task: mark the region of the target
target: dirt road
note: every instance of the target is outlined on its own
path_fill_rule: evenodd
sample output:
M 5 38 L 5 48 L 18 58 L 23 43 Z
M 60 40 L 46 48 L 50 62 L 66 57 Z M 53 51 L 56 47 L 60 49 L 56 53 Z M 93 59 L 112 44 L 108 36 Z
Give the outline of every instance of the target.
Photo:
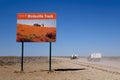
M 21 73 L 20 70 L 20 65 L 19 61 L 15 64 L 5 65 L 1 65 L 0 68 L 0 80 L 120 80 L 120 76 L 119 71 L 114 71 L 114 68 L 112 67 L 108 68 L 104 65 L 91 63 L 82 61 L 82 59 L 80 59 L 81 61 L 76 60 L 72 60 L 69 58 L 53 57 L 52 58 L 52 70 L 54 71 L 50 72 L 48 70 L 48 58 L 33 58 L 25 59 L 24 64 L 24 72 Z M 109 68 L 109 72 L 107 69 Z M 10 62 L 10 59 L 9 60 Z

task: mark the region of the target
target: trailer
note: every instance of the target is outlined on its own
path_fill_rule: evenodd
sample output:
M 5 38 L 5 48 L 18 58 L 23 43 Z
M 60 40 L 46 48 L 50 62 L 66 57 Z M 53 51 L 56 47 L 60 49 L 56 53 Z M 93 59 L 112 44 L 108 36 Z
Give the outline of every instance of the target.
M 102 56 L 102 54 L 100 53 L 93 53 L 88 56 L 88 61 L 97 61 L 97 62 L 101 60 Z

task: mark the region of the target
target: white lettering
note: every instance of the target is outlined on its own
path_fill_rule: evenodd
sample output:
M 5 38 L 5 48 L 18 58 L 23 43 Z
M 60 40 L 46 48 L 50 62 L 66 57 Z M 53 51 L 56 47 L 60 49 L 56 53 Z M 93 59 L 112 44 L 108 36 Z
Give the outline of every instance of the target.
M 44 18 L 44 16 L 42 15 L 28 15 L 28 18 Z

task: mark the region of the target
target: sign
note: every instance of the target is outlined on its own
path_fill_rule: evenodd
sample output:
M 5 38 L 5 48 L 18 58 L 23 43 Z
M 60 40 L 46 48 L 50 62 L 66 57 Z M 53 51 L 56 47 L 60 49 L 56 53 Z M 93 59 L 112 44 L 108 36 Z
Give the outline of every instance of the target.
M 19 42 L 55 42 L 56 40 L 56 13 L 18 13 L 17 16 L 17 26 L 16 41 Z

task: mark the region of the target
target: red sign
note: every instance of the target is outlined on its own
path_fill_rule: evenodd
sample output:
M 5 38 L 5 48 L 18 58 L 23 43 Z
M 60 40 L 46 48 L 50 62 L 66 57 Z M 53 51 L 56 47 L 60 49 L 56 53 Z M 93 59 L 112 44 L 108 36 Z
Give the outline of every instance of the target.
M 38 20 L 42 19 L 40 20 L 47 19 L 56 19 L 56 13 L 19 13 L 17 17 L 17 19 L 21 20 L 20 19 L 29 20 L 38 19 Z
M 19 13 L 17 16 L 17 28 L 16 41 L 19 42 L 55 42 L 56 40 L 56 13 Z

